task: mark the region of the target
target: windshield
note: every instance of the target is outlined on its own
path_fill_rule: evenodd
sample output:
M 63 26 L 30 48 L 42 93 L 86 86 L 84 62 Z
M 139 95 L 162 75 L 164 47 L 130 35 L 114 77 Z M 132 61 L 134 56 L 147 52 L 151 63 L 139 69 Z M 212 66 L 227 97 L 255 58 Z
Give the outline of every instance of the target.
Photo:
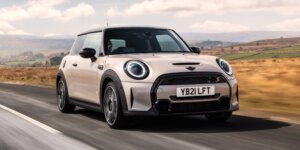
M 132 29 L 109 29 L 105 31 L 105 50 L 106 54 L 112 55 L 117 54 L 143 53 L 150 53 L 171 52 L 190 52 L 189 48 L 186 45 L 174 31 L 165 29 L 158 29 L 138 28 Z

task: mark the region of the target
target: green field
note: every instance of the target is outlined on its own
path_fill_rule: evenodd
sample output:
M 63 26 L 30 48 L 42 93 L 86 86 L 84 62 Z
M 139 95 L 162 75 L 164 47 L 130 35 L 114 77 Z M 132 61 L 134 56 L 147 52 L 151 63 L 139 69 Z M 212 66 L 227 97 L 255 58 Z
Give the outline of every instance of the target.
M 252 59 L 257 59 L 274 58 L 289 58 L 300 57 L 300 46 L 293 46 L 295 47 L 278 48 L 280 49 L 265 50 L 261 52 L 242 53 L 231 54 L 221 55 L 220 57 L 225 59 L 228 60 L 235 60 Z

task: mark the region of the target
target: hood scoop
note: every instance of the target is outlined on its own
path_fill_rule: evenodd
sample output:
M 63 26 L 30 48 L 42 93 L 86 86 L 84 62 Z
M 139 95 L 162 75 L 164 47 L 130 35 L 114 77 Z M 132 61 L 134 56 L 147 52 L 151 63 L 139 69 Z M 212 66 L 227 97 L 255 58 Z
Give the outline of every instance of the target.
M 201 63 L 197 62 L 181 62 L 179 63 L 173 63 L 173 65 L 179 65 L 177 66 L 186 65 L 199 65 Z

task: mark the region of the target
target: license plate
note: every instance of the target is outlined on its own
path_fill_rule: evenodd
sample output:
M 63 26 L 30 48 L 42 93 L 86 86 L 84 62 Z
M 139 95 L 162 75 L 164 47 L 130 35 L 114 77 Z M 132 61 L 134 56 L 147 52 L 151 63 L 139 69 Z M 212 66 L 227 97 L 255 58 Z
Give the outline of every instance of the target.
M 177 92 L 176 93 L 177 97 L 185 97 L 202 96 L 206 96 L 215 95 L 215 87 L 213 86 L 201 86 L 197 87 L 183 87 L 177 88 Z

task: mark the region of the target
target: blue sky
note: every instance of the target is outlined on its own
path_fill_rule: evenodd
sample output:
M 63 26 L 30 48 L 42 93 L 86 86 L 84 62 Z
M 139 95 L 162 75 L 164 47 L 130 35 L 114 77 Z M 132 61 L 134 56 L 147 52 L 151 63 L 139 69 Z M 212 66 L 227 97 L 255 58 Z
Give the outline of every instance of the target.
M 203 0 L 84 0 L 11 0 L 0 2 L 0 34 L 14 34 L 52 36 L 52 35 L 69 34 L 73 35 L 84 30 L 97 26 L 105 26 L 106 22 L 106 16 L 108 16 L 110 26 L 129 25 L 136 25 L 159 26 L 172 28 L 180 32 L 191 32 L 214 33 L 228 32 L 249 31 L 300 31 L 300 0 Z

